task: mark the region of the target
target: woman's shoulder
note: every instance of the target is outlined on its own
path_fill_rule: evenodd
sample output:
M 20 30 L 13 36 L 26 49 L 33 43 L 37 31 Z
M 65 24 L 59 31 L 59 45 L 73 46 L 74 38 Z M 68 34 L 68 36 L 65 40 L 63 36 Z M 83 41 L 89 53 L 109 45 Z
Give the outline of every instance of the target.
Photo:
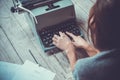
M 120 58 L 120 50 L 108 50 L 110 51 L 105 51 L 101 52 L 98 54 L 92 57 L 91 57 L 80 59 L 76 62 L 75 68 L 73 74 L 74 72 L 74 76 L 77 78 L 82 78 L 80 77 L 81 75 L 85 77 L 81 77 L 84 78 L 91 78 L 91 77 L 95 78 L 95 79 L 96 80 L 99 80 L 97 79 L 101 76 L 107 76 L 106 74 L 112 75 L 111 73 L 114 71 L 119 72 L 120 70 L 115 70 L 119 67 L 118 66 L 120 67 L 120 62 L 119 64 Z M 96 74 L 96 77 L 92 77 L 95 75 L 93 74 Z M 80 76 L 77 76 L 75 75 L 79 75 Z M 92 79 L 93 80 L 94 80 L 94 79 Z
M 90 66 L 94 65 L 95 66 L 99 64 L 97 63 L 101 63 L 104 62 L 105 65 L 105 62 L 108 63 L 110 62 L 111 64 L 114 60 L 114 62 L 117 61 L 115 62 L 120 61 L 120 49 L 114 49 L 112 50 L 103 51 L 94 56 L 80 59 L 76 62 L 76 68 L 80 68 L 80 67 L 83 68 L 81 67 L 85 68 L 87 65 L 87 67 Z M 118 59 L 119 59 L 119 60 L 118 61 Z M 78 66 L 79 67 L 77 67 L 77 66 Z

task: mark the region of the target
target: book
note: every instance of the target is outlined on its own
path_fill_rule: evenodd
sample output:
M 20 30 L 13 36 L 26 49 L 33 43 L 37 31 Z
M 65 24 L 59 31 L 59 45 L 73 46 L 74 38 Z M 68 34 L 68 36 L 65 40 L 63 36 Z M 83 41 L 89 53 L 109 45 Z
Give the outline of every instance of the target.
M 26 61 L 25 62 L 20 68 L 18 71 L 16 71 L 15 75 L 12 80 L 54 80 L 55 74 L 55 73 L 49 70 L 44 68 L 45 67 L 39 66 L 39 65 L 32 62 L 28 60 Z

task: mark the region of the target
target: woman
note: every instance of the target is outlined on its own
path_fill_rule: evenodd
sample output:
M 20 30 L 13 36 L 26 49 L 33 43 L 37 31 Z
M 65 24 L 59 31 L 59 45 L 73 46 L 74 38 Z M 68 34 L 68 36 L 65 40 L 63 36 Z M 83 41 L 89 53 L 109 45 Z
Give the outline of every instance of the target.
M 120 36 L 119 38 L 120 30 L 120 0 L 97 0 L 95 4 L 90 11 L 90 13 L 88 23 L 88 31 L 90 31 L 91 38 L 93 42 L 94 46 L 94 47 L 86 42 L 86 41 L 79 36 L 75 36 L 74 34 L 68 32 L 64 33 L 60 32 L 60 36 L 56 35 L 54 35 L 53 40 L 53 44 L 57 46 L 59 48 L 67 53 L 67 56 L 70 62 L 71 68 L 72 69 L 75 80 L 120 80 L 120 41 Z M 76 58 L 75 47 L 81 48 L 85 49 L 88 54 L 90 57 L 78 60 Z M 68 38 L 67 34 L 68 35 L 72 37 L 74 41 L 72 41 Z

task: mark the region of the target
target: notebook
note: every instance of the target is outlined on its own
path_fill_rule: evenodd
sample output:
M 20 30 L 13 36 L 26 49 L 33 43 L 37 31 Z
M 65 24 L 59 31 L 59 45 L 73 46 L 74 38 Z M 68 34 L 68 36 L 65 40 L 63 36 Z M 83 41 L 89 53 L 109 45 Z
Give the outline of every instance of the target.
M 27 59 L 23 65 L 21 65 L 21 66 L 16 72 L 16 73 L 12 80 L 54 80 L 55 74 L 55 73 L 40 66 L 39 65 L 32 62 L 28 60 Z

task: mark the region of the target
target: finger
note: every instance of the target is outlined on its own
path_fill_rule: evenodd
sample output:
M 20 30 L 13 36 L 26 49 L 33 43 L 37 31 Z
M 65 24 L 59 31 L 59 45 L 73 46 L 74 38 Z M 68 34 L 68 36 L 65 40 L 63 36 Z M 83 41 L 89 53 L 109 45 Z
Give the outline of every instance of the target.
M 66 34 L 67 34 L 74 39 L 75 38 L 77 37 L 73 34 L 69 32 L 66 32 Z
M 56 35 L 52 38 L 53 42 L 58 43 L 59 39 L 58 37 L 60 37 Z
M 51 39 L 55 42 L 58 43 L 61 38 L 62 37 L 60 37 L 56 35 Z
M 65 34 L 61 32 L 59 32 L 60 36 L 63 37 L 65 36 Z
M 76 42 L 72 42 L 73 45 L 77 47 L 81 47 L 79 46 L 78 45 Z
M 57 38 L 53 37 L 52 39 L 53 41 L 57 41 Z
M 54 35 L 53 38 L 58 39 L 59 39 L 60 36 L 56 35 Z
M 56 41 L 55 43 L 53 40 L 53 44 L 57 46 L 58 45 Z
M 80 39 L 84 39 L 80 36 L 76 36 Z
M 73 45 L 76 45 L 76 42 L 72 42 Z

